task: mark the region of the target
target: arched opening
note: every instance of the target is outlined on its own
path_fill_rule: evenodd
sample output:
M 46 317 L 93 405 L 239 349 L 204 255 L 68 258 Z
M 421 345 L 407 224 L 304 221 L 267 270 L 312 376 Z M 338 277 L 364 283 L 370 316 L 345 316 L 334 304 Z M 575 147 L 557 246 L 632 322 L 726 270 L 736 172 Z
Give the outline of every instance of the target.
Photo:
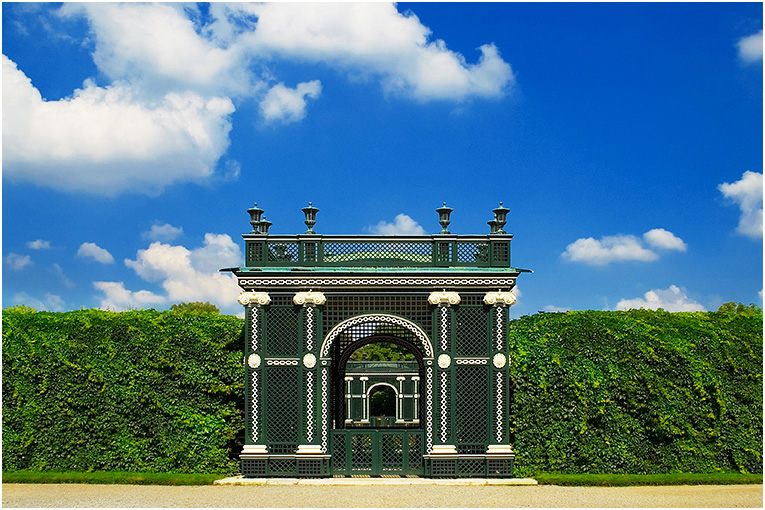
M 424 360 L 421 352 L 412 342 L 389 334 L 375 334 L 350 342 L 343 350 L 336 364 L 334 420 L 334 428 L 354 428 L 361 427 L 384 428 L 420 428 L 420 418 L 423 414 L 423 400 L 420 396 L 424 370 Z

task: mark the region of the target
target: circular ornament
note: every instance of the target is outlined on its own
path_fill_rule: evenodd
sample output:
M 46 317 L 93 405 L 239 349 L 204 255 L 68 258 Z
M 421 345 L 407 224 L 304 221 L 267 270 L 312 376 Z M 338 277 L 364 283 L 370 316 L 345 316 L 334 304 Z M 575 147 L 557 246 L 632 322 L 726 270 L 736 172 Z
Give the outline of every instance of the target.
M 247 362 L 249 367 L 255 369 L 259 368 L 259 367 L 261 363 L 261 359 L 259 355 L 257 354 L 251 354 L 248 358 Z
M 449 355 L 445 354 L 441 354 L 438 358 L 438 364 L 440 368 L 445 369 L 449 367 L 451 363 L 451 359 Z
M 316 364 L 316 359 L 315 355 L 311 353 L 308 353 L 304 355 L 303 359 L 303 363 L 305 367 L 309 369 L 313 368 Z
M 493 365 L 498 369 L 502 368 L 506 365 L 507 359 L 504 354 L 500 353 L 498 353 L 494 355 L 493 360 Z

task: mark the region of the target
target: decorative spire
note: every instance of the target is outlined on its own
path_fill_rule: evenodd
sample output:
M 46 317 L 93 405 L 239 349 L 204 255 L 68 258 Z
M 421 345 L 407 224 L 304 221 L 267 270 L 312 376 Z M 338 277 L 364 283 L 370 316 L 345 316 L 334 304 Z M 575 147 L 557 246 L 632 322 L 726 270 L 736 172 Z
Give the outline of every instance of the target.
M 247 210 L 251 218 L 250 222 L 253 228 L 253 230 L 249 233 L 253 234 L 256 233 L 260 233 L 261 216 L 264 211 L 258 207 L 256 202 L 253 207 Z
M 447 228 L 450 223 L 450 215 L 453 210 L 452 208 L 446 206 L 446 202 L 443 202 L 443 206 L 435 210 L 439 215 L 439 222 L 442 227 L 440 234 L 450 234 Z
M 496 234 L 506 234 L 503 228 L 506 223 L 506 217 L 509 210 L 503 206 L 501 201 L 499 207 L 493 210 L 495 215 L 496 227 Z
M 316 222 L 316 214 L 320 209 L 313 207 L 310 201 L 308 206 L 302 209 L 305 215 L 305 223 L 308 229 L 304 234 L 316 234 L 316 232 L 312 229 Z

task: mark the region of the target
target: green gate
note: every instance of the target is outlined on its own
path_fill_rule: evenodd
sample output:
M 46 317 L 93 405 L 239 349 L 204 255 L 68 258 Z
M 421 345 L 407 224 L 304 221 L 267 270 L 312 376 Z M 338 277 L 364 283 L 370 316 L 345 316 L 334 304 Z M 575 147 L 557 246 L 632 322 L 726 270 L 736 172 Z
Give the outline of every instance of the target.
M 332 453 L 331 466 L 331 474 L 349 476 L 420 475 L 424 474 L 423 461 L 423 437 L 422 430 L 380 430 L 368 429 L 361 431 L 344 429 L 332 431 L 331 449 Z

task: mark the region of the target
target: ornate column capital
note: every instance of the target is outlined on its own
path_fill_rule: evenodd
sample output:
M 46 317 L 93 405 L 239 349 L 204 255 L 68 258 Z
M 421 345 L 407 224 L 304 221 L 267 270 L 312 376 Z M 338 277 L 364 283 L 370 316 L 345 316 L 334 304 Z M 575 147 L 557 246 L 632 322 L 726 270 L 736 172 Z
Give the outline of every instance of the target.
M 266 305 L 270 304 L 271 300 L 270 296 L 265 292 L 243 292 L 238 296 L 238 301 L 241 305 L 246 306 L 250 304 Z
M 293 298 L 294 304 L 299 305 L 303 305 L 307 303 L 311 303 L 315 305 L 322 305 L 326 303 L 326 298 L 323 293 L 319 292 L 307 291 L 309 292 L 297 292 Z
M 457 292 L 449 292 L 445 291 L 439 292 L 431 292 L 428 299 L 429 303 L 433 305 L 438 305 L 443 303 L 447 303 L 451 305 L 456 305 L 460 303 L 461 299 Z
M 493 305 L 498 303 L 507 305 L 508 306 L 515 304 L 516 298 L 514 294 L 510 291 L 506 292 L 499 291 L 497 292 L 487 292 L 484 298 L 484 303 L 488 305 Z

